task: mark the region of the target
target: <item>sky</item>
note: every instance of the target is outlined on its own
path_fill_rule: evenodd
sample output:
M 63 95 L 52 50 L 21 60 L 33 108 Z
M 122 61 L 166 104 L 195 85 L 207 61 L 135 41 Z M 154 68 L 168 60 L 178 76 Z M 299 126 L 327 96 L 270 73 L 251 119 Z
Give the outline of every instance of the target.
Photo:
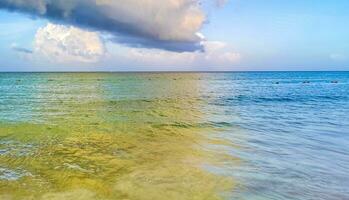
M 270 0 L 138 0 L 58 0 L 54 1 L 42 0 L 0 0 L 0 71 L 217 71 L 302 70 L 349 70 L 349 0 L 294 0 L 290 1 Z

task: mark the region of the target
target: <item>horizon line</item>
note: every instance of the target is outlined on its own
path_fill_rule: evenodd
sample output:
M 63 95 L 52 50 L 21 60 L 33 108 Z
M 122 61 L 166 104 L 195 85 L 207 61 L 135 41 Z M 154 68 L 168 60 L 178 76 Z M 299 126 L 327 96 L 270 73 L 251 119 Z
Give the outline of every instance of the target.
M 148 70 L 144 71 L 140 70 L 134 70 L 126 71 L 120 70 L 121 71 L 114 70 L 110 71 L 106 70 L 98 70 L 94 71 L 0 71 L 0 73 L 236 73 L 257 72 L 349 72 L 349 70 L 181 70 L 177 71 L 173 70 Z

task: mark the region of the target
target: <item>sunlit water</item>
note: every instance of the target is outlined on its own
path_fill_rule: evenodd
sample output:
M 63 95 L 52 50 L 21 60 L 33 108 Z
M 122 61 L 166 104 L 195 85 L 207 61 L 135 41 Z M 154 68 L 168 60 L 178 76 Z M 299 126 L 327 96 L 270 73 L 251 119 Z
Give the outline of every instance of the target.
M 253 200 L 268 199 L 282 200 L 301 199 L 308 200 L 315 199 L 340 200 L 349 198 L 349 72 L 265 72 L 258 73 L 0 73 L 0 199 L 107 199 L 147 199 L 151 200 L 164 199 L 249 199 Z

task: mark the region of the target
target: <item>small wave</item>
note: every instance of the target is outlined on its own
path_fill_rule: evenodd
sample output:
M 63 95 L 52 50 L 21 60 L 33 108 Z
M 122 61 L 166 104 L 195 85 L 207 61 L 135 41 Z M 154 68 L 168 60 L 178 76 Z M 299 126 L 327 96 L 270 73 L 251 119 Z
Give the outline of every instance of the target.
M 32 176 L 29 172 L 20 169 L 12 170 L 5 168 L 1 168 L 0 166 L 0 180 L 14 181 L 18 180 L 23 177 L 28 176 Z
M 4 155 L 15 156 L 15 157 L 28 156 L 32 154 L 35 147 L 36 146 L 34 146 L 30 144 L 24 144 L 19 142 L 13 141 L 1 141 L 0 144 L 0 156 Z
M 222 122 L 218 122 L 208 121 L 210 122 L 193 123 L 177 122 L 170 124 L 152 124 L 153 128 L 160 128 L 171 127 L 189 129 L 201 129 L 212 128 L 210 129 L 219 128 L 229 128 L 237 125 L 233 123 L 221 121 Z
M 266 103 L 271 102 L 279 103 L 300 102 L 304 102 L 325 101 L 344 101 L 349 99 L 345 96 L 328 95 L 318 96 L 293 96 L 283 97 L 285 96 L 277 97 L 257 97 L 249 96 L 237 95 L 239 96 L 232 97 L 222 98 L 213 103 L 213 105 L 218 105 L 222 106 L 226 105 L 229 106 L 233 103 L 252 103 L 250 102 L 257 103 Z

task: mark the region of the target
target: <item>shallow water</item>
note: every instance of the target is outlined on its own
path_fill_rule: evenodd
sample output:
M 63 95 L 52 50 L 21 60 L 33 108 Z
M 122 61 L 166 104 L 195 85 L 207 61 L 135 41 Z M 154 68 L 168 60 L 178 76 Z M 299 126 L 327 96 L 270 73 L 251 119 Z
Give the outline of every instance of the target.
M 269 72 L 265 73 L 0 73 L 0 199 L 283 199 L 349 199 L 349 115 L 349 72 Z

